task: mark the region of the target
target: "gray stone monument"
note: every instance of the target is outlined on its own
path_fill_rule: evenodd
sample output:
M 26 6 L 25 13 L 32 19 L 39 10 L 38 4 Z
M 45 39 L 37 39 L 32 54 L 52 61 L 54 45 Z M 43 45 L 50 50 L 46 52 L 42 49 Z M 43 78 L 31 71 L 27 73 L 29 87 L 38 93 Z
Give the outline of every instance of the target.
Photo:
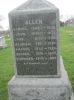
M 15 67 L 15 75 L 12 79 L 8 84 L 9 96 L 9 100 L 71 100 L 71 87 L 66 71 L 65 71 L 62 59 L 60 56 L 59 51 L 59 45 L 60 47 L 59 40 L 59 10 L 52 4 L 45 0 L 28 0 L 26 3 L 19 7 L 15 9 L 11 12 L 9 13 L 9 17 L 10 29 L 12 34 L 13 48 L 14 57 Z

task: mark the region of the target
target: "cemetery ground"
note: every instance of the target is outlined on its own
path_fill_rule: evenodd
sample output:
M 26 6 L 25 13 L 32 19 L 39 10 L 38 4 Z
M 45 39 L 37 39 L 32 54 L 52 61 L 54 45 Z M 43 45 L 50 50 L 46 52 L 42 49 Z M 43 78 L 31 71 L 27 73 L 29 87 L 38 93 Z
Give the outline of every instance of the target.
M 67 70 L 69 78 L 71 82 L 73 91 L 74 91 L 74 27 L 61 27 L 60 32 L 60 48 L 62 49 L 60 49 L 62 57 L 63 57 L 65 69 Z M 13 66 L 12 52 L 11 39 L 6 36 L 6 40 L 8 47 L 3 49 L 0 49 L 0 100 L 8 100 L 8 95 L 7 91 L 8 92 L 7 88 L 8 88 L 7 86 L 8 82 L 12 77 L 14 74 L 14 70 L 13 68 L 14 64 Z

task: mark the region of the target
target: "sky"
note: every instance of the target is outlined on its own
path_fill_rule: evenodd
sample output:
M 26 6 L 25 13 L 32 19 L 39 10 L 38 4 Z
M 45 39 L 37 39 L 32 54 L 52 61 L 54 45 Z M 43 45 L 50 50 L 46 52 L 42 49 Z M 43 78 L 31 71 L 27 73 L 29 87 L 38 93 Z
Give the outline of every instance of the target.
M 1 23 L 5 30 L 6 29 L 7 29 L 9 25 L 8 18 L 8 13 L 13 10 L 13 9 L 18 7 L 20 5 L 26 2 L 28 0 L 0 0 L 0 15 L 3 16 L 3 21 L 0 22 L 0 25 Z M 52 3 L 57 7 L 59 8 L 60 14 L 62 20 L 65 20 L 69 17 L 74 16 L 74 0 L 46 0 Z

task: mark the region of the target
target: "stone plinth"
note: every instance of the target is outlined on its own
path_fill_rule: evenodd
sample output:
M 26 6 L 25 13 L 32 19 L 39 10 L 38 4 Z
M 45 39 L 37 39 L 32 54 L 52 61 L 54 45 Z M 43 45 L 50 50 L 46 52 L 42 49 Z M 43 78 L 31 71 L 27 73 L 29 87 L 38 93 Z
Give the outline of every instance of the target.
M 65 72 L 64 67 L 62 59 L 60 61 L 61 71 L 61 75 L 63 75 L 59 78 L 24 78 L 20 77 L 22 78 L 16 77 L 14 76 L 10 82 L 9 83 L 9 100 L 71 100 L 71 94 L 72 96 L 71 90 L 71 86 L 69 81 L 68 78 L 66 71 Z

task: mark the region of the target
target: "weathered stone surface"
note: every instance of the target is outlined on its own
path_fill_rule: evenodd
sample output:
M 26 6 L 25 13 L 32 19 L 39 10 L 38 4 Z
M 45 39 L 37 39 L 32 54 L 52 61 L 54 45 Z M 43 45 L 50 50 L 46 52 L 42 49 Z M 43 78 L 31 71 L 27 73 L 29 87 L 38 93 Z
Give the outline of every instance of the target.
M 9 95 L 10 99 L 8 100 L 72 100 L 70 99 L 72 94 L 71 91 L 71 86 L 69 81 L 68 78 L 66 71 L 65 72 L 62 60 L 60 61 L 61 71 L 62 77 L 60 78 L 49 78 L 51 79 L 47 78 L 19 78 L 13 77 L 13 78 L 9 83 Z
M 44 0 L 30 0 L 24 4 L 16 9 L 13 10 L 9 15 L 10 24 L 10 28 L 11 30 L 14 50 L 14 59 L 16 68 L 14 69 L 16 70 L 15 74 L 16 74 L 8 84 L 9 96 L 9 100 L 71 100 L 72 93 L 71 92 L 71 86 L 66 72 L 63 65 L 62 58 L 60 61 L 59 46 L 59 12 L 57 8 L 52 4 Z
M 49 2 L 45 0 L 28 0 L 27 2 L 16 9 L 14 10 L 28 10 L 35 9 L 33 10 L 38 9 L 40 10 L 42 8 L 43 9 L 47 8 L 51 9 L 55 9 L 56 7 L 56 6 Z
M 59 31 L 58 33 L 59 27 L 59 12 L 57 8 L 52 4 L 47 2 L 48 1 L 42 0 L 30 0 L 30 1 L 14 10 L 9 14 L 11 30 L 13 42 L 14 52 L 14 59 L 16 67 L 16 71 L 17 75 L 23 75 L 27 76 L 31 75 L 39 77 L 58 77 L 60 76 L 59 51 Z

